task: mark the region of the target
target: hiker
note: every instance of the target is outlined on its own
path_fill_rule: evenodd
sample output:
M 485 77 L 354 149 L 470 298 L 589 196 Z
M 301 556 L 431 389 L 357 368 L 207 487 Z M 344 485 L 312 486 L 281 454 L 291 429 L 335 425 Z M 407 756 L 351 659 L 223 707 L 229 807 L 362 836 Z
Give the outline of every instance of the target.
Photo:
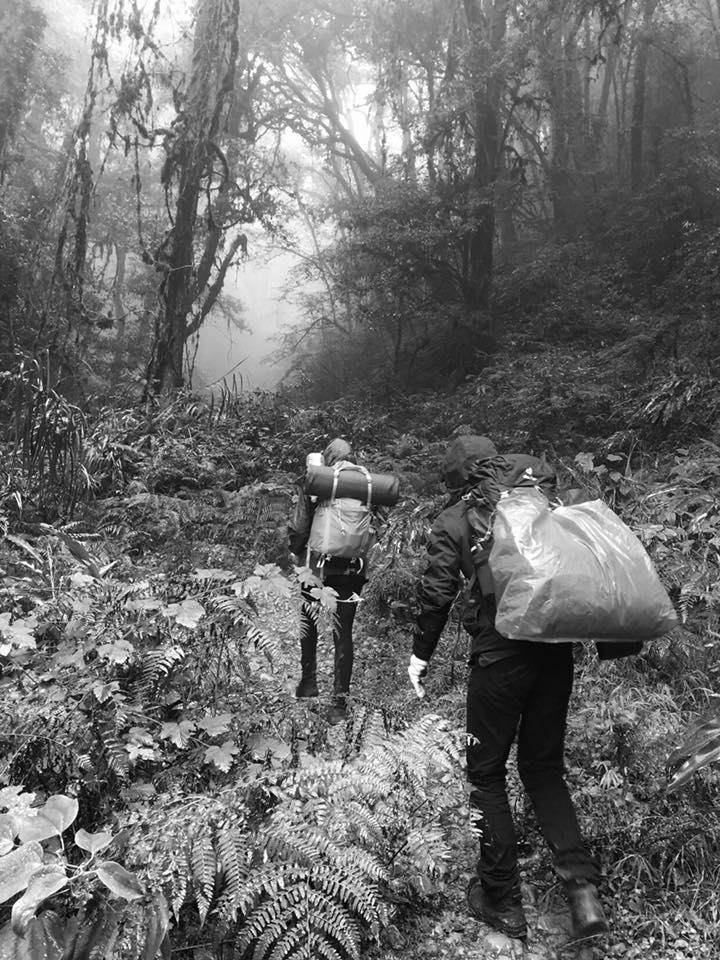
M 555 868 L 564 885 L 570 904 L 575 937 L 586 937 L 607 930 L 607 924 L 597 893 L 598 869 L 585 846 L 564 777 L 564 740 L 568 705 L 573 679 L 572 643 L 543 643 L 506 639 L 494 629 L 495 599 L 487 583 L 477 574 L 471 551 L 475 542 L 468 515 L 468 503 L 477 495 L 494 504 L 500 493 L 501 471 L 513 457 L 501 458 L 489 438 L 462 434 L 449 445 L 445 461 L 445 482 L 451 497 L 432 528 L 427 550 L 427 564 L 418 591 L 419 606 L 408 673 L 417 695 L 422 698 L 429 663 L 459 589 L 462 573 L 471 586 L 463 624 L 472 637 L 467 695 L 467 773 L 473 819 L 480 832 L 480 856 L 467 892 L 468 907 L 474 916 L 511 937 L 526 937 L 526 921 L 521 899 L 515 832 L 506 790 L 506 762 L 517 733 L 517 765 L 520 778 L 533 803 L 539 826 L 552 852 Z
M 307 548 L 313 517 L 317 504 L 303 489 L 301 484 L 293 517 L 289 524 L 289 544 L 291 553 L 297 557 L 297 565 L 308 565 L 322 580 L 324 586 L 334 589 L 337 594 L 337 607 L 333 622 L 334 658 L 334 676 L 333 699 L 327 719 L 333 724 L 345 719 L 353 665 L 353 648 L 352 629 L 358 602 L 366 578 L 364 557 L 346 558 L 308 556 Z M 316 674 L 318 632 L 317 627 L 318 601 L 312 597 L 310 586 L 302 586 L 302 597 L 300 633 L 301 663 L 301 677 L 296 689 L 296 698 L 317 697 L 319 693 Z M 343 438 L 334 438 L 322 453 L 324 466 L 333 466 L 342 461 L 356 462 L 351 445 Z

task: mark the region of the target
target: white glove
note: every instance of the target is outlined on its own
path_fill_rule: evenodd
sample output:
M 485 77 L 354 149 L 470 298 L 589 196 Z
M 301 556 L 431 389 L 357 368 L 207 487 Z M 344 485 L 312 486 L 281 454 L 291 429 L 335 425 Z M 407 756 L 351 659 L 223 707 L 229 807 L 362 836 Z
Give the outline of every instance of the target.
M 425 697 L 426 693 L 424 686 L 424 680 L 428 671 L 428 662 L 417 657 L 413 654 L 410 659 L 410 663 L 408 667 L 408 675 L 417 697 L 421 699 Z

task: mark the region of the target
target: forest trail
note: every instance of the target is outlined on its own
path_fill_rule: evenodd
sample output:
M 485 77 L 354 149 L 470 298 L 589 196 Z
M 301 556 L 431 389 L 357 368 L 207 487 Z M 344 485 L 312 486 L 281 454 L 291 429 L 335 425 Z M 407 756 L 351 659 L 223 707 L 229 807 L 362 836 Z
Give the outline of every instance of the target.
M 554 876 L 543 844 L 533 832 L 534 824 L 521 824 L 531 841 L 522 845 L 523 898 L 528 920 L 528 940 L 524 943 L 507 938 L 468 915 L 464 893 L 474 868 L 474 843 L 464 829 L 450 831 L 451 864 L 436 893 L 416 904 L 402 903 L 392 924 L 381 935 L 380 945 L 367 947 L 368 960 L 493 960 L 599 960 L 603 958 L 670 960 L 715 960 L 716 953 L 689 916 L 669 915 L 640 897 L 640 913 L 628 907 L 623 888 L 614 894 L 608 881 L 600 892 L 611 923 L 610 935 L 580 944 L 572 940 L 569 912 L 561 889 Z M 406 614 L 378 613 L 372 595 L 372 578 L 365 591 L 355 626 L 355 666 L 351 693 L 356 715 L 366 709 L 390 713 L 402 724 L 430 713 L 442 716 L 461 737 L 464 728 L 465 670 L 464 636 L 452 622 L 433 662 L 426 701 L 416 700 L 407 677 L 411 624 Z M 175 516 L 180 511 L 196 533 L 188 538 L 186 559 L 201 565 L 235 565 L 242 555 L 244 537 L 252 539 L 251 554 L 260 548 L 259 562 L 272 562 L 276 557 L 267 547 L 276 541 L 288 507 L 287 491 L 277 483 L 247 488 L 220 501 L 210 490 L 191 494 L 187 501 L 163 496 L 152 498 L 153 532 L 172 542 L 178 525 Z M 301 740 L 300 763 L 307 753 L 322 761 L 341 757 L 352 734 L 353 712 L 348 725 L 327 726 L 326 716 L 332 687 L 332 640 L 321 635 L 318 652 L 320 698 L 301 702 L 293 696 L 299 673 L 299 647 L 296 637 L 300 595 L 290 601 L 290 621 L 283 615 L 279 656 L 265 682 L 268 690 L 287 710 L 278 720 L 277 740 L 263 741 L 282 765 L 288 758 L 287 726 L 295 727 Z M 258 496 L 265 498 L 272 494 L 273 504 L 252 531 L 239 527 L 247 515 L 259 516 L 254 505 Z M 463 814 L 467 804 L 462 771 L 457 769 L 458 808 Z M 138 497 L 138 506 L 147 518 L 148 496 Z
M 626 943 L 616 950 L 603 937 L 580 943 L 572 940 L 570 915 L 559 886 L 551 875 L 543 885 L 528 881 L 523 883 L 523 897 L 528 923 L 528 941 L 514 940 L 476 920 L 467 911 L 464 894 L 474 866 L 474 842 L 470 836 L 452 835 L 452 865 L 425 913 L 408 908 L 382 933 L 381 946 L 370 948 L 367 955 L 372 960 L 465 960 L 598 960 L 602 957 L 646 957 L 644 948 L 629 952 Z M 360 615 L 355 633 L 356 661 L 352 693 L 355 710 L 379 709 L 415 718 L 423 713 L 449 713 L 454 723 L 459 722 L 465 685 L 460 661 L 451 669 L 438 663 L 441 684 L 446 688 L 438 701 L 417 702 L 406 677 L 406 650 L 388 635 L 378 638 L 384 627 L 381 620 Z M 298 671 L 297 651 L 291 646 L 283 648 L 287 655 L 278 672 L 286 677 L 289 711 L 300 728 L 311 718 L 311 726 L 324 726 L 332 687 L 331 638 L 321 636 L 318 655 L 320 698 L 298 702 L 293 695 Z M 327 728 L 322 758 L 326 760 L 342 758 L 353 729 L 353 711 L 346 723 Z M 520 862 L 523 873 L 530 873 L 538 860 L 532 851 Z M 458 770 L 457 794 L 459 807 L 467 804 L 461 774 Z M 305 754 L 300 749 L 300 763 Z
M 708 944 L 692 943 L 680 936 L 668 941 L 664 949 L 633 927 L 621 910 L 615 919 L 616 905 L 607 889 L 600 892 L 611 923 L 610 934 L 581 941 L 573 940 L 571 919 L 562 888 L 549 867 L 549 860 L 538 835 L 521 849 L 520 864 L 524 907 L 528 924 L 527 941 L 514 940 L 473 918 L 465 906 L 466 887 L 474 871 L 475 843 L 467 833 L 451 835 L 452 864 L 435 897 L 423 906 L 404 908 L 382 935 L 381 945 L 368 948 L 368 960 L 600 960 L 605 957 L 626 960 L 678 960 L 714 957 Z M 426 701 L 417 701 L 406 676 L 409 642 L 398 643 L 398 628 L 363 610 L 358 616 L 355 632 L 355 664 L 352 697 L 356 710 L 385 709 L 407 718 L 416 718 L 424 713 L 441 714 L 460 730 L 464 719 L 464 679 L 462 651 L 452 641 L 439 649 Z M 299 667 L 297 651 L 287 647 L 288 661 L 281 669 L 290 678 L 286 684 L 290 710 L 299 718 L 310 715 L 324 726 L 332 685 L 332 639 L 320 636 L 318 655 L 320 698 L 310 701 L 296 701 L 293 694 Z M 342 757 L 353 723 L 352 710 L 347 724 L 327 728 L 323 759 Z M 467 805 L 462 771 L 458 771 L 458 805 Z M 457 660 L 448 661 L 448 647 Z M 410 634 L 405 624 L 405 639 Z
M 115 576 L 87 621 L 89 651 L 109 638 L 120 651 L 127 619 L 115 617 L 115 604 L 142 589 L 150 606 L 132 610 L 133 623 L 151 637 L 172 604 L 187 602 L 196 612 L 183 622 L 159 627 L 186 651 L 187 665 L 172 676 L 181 689 L 182 711 L 160 713 L 169 729 L 205 721 L 207 707 L 231 722 L 233 733 L 203 734 L 189 747 L 146 732 L 154 760 L 134 771 L 120 800 L 140 805 L 130 811 L 140 829 L 164 830 L 163 811 L 174 803 L 172 789 L 192 783 L 195 804 L 179 829 L 195 832 L 194 819 L 212 808 L 227 814 L 226 790 L 246 789 L 252 816 L 257 816 L 256 796 L 280 787 L 280 803 L 260 812 L 260 829 L 299 831 L 310 853 L 271 853 L 270 871 L 285 870 L 289 861 L 334 866 L 333 884 L 343 873 L 346 854 L 369 866 L 355 883 L 355 902 L 379 904 L 358 929 L 357 945 L 342 955 L 377 960 L 641 960 L 717 960 L 715 808 L 697 803 L 699 793 L 668 797 L 663 763 L 680 721 L 671 677 L 688 675 L 679 644 L 654 649 L 635 663 L 605 666 L 579 649 L 567 749 L 568 780 L 586 836 L 604 871 L 601 894 L 612 930 L 593 942 L 572 942 L 568 907 L 510 759 L 508 783 L 515 816 L 529 934 L 525 943 L 508 939 L 469 916 L 464 897 L 478 847 L 470 829 L 463 766 L 467 639 L 452 617 L 433 660 L 425 700 L 417 701 L 407 675 L 412 627 L 412 598 L 422 558 L 420 546 L 397 555 L 410 536 L 401 523 L 365 587 L 356 623 L 352 707 L 348 721 L 331 727 L 326 716 L 331 697 L 332 643 L 324 630 L 319 649 L 319 699 L 299 701 L 293 696 L 299 673 L 300 586 L 288 563 L 285 523 L 291 506 L 292 475 L 278 472 L 230 491 L 222 487 L 236 476 L 230 464 L 225 475 L 205 467 L 194 488 L 185 487 L 186 462 L 157 454 L 147 483 L 139 476 L 122 495 L 92 501 L 78 524 L 99 565 L 111 564 Z M 99 658 L 84 661 L 79 682 L 74 664 L 55 666 L 56 693 L 117 679 L 117 665 Z M 72 586 L 78 565 L 57 539 L 37 539 L 70 584 L 67 603 L 84 598 L 89 588 Z M 55 705 L 40 694 L 7 705 L 9 723 L 48 722 Z M 172 945 L 201 960 L 206 931 L 183 918 L 172 924 Z M 10 778 L 35 789 L 45 769 L 30 752 L 22 755 Z M 114 798 L 103 798 L 84 823 L 94 829 L 111 815 L 126 824 L 129 816 Z M 74 711 L 65 737 L 73 756 L 85 742 L 86 717 Z M 229 585 L 252 591 L 253 613 L 234 619 L 220 611 L 238 609 Z M 238 759 L 223 767 L 207 757 L 212 738 L 224 739 Z M 128 849 L 124 860 L 130 869 L 146 870 L 147 858 Z M 40 647 L 33 668 L 47 675 L 47 653 Z M 133 746 L 135 733 L 120 723 L 122 742 Z M 425 523 L 434 504 L 428 499 L 417 525 Z M 152 871 L 166 870 L 159 856 L 149 862 Z M 137 800 L 135 783 L 153 790 Z M 330 853 L 322 843 L 327 836 L 338 851 Z M 197 609 L 210 621 L 197 628 Z M 137 850 L 146 842 L 138 832 Z

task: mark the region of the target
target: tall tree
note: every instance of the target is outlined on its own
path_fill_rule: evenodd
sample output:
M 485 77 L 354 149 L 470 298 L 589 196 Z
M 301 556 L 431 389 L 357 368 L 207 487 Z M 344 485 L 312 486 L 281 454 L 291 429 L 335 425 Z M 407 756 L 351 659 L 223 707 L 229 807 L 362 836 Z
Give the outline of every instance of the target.
M 10 151 L 19 121 L 25 107 L 25 97 L 33 63 L 46 23 L 46 18 L 43 12 L 28 0 L 20 0 L 19 9 L 6 4 L 0 11 L 0 183 L 5 179 Z
M 500 116 L 500 110 L 505 81 L 501 54 L 506 35 L 510 0 L 463 0 L 470 39 L 468 73 L 473 108 L 472 117 L 474 160 L 472 183 L 473 225 L 466 236 L 466 299 L 472 328 L 484 327 L 492 275 L 495 222 L 494 189 L 498 175 L 503 138 L 503 128 Z
M 652 37 L 651 30 L 653 16 L 658 5 L 658 0 L 642 0 L 641 17 L 637 30 L 635 65 L 633 80 L 633 95 L 632 118 L 630 136 L 630 181 L 632 190 L 637 190 L 642 183 L 643 175 L 645 111 L 646 107 L 648 62 Z
M 221 146 L 221 139 L 233 101 L 238 55 L 239 0 L 199 0 L 194 39 L 191 74 L 186 95 L 166 143 L 167 155 L 162 175 L 170 199 L 174 189 L 174 206 L 172 223 L 155 255 L 155 262 L 162 275 L 153 349 L 147 373 L 147 391 L 154 393 L 182 386 L 184 379 L 184 351 L 187 340 L 198 329 L 221 289 L 225 275 L 242 244 L 242 234 L 238 232 L 225 251 L 221 251 L 231 209 L 232 172 Z

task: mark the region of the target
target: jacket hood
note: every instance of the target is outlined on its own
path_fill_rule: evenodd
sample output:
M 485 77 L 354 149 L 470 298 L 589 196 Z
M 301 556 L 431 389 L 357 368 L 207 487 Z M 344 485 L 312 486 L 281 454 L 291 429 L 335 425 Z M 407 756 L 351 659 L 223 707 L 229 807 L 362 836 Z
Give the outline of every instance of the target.
M 495 459 L 498 455 L 497 449 L 488 437 L 467 434 L 456 437 L 449 446 L 446 452 L 443 474 L 446 486 L 452 491 L 464 487 L 473 482 L 477 475 L 479 466 L 486 461 Z
M 325 448 L 322 455 L 325 466 L 332 466 L 343 460 L 354 460 L 354 458 L 351 444 L 343 438 L 334 438 Z

